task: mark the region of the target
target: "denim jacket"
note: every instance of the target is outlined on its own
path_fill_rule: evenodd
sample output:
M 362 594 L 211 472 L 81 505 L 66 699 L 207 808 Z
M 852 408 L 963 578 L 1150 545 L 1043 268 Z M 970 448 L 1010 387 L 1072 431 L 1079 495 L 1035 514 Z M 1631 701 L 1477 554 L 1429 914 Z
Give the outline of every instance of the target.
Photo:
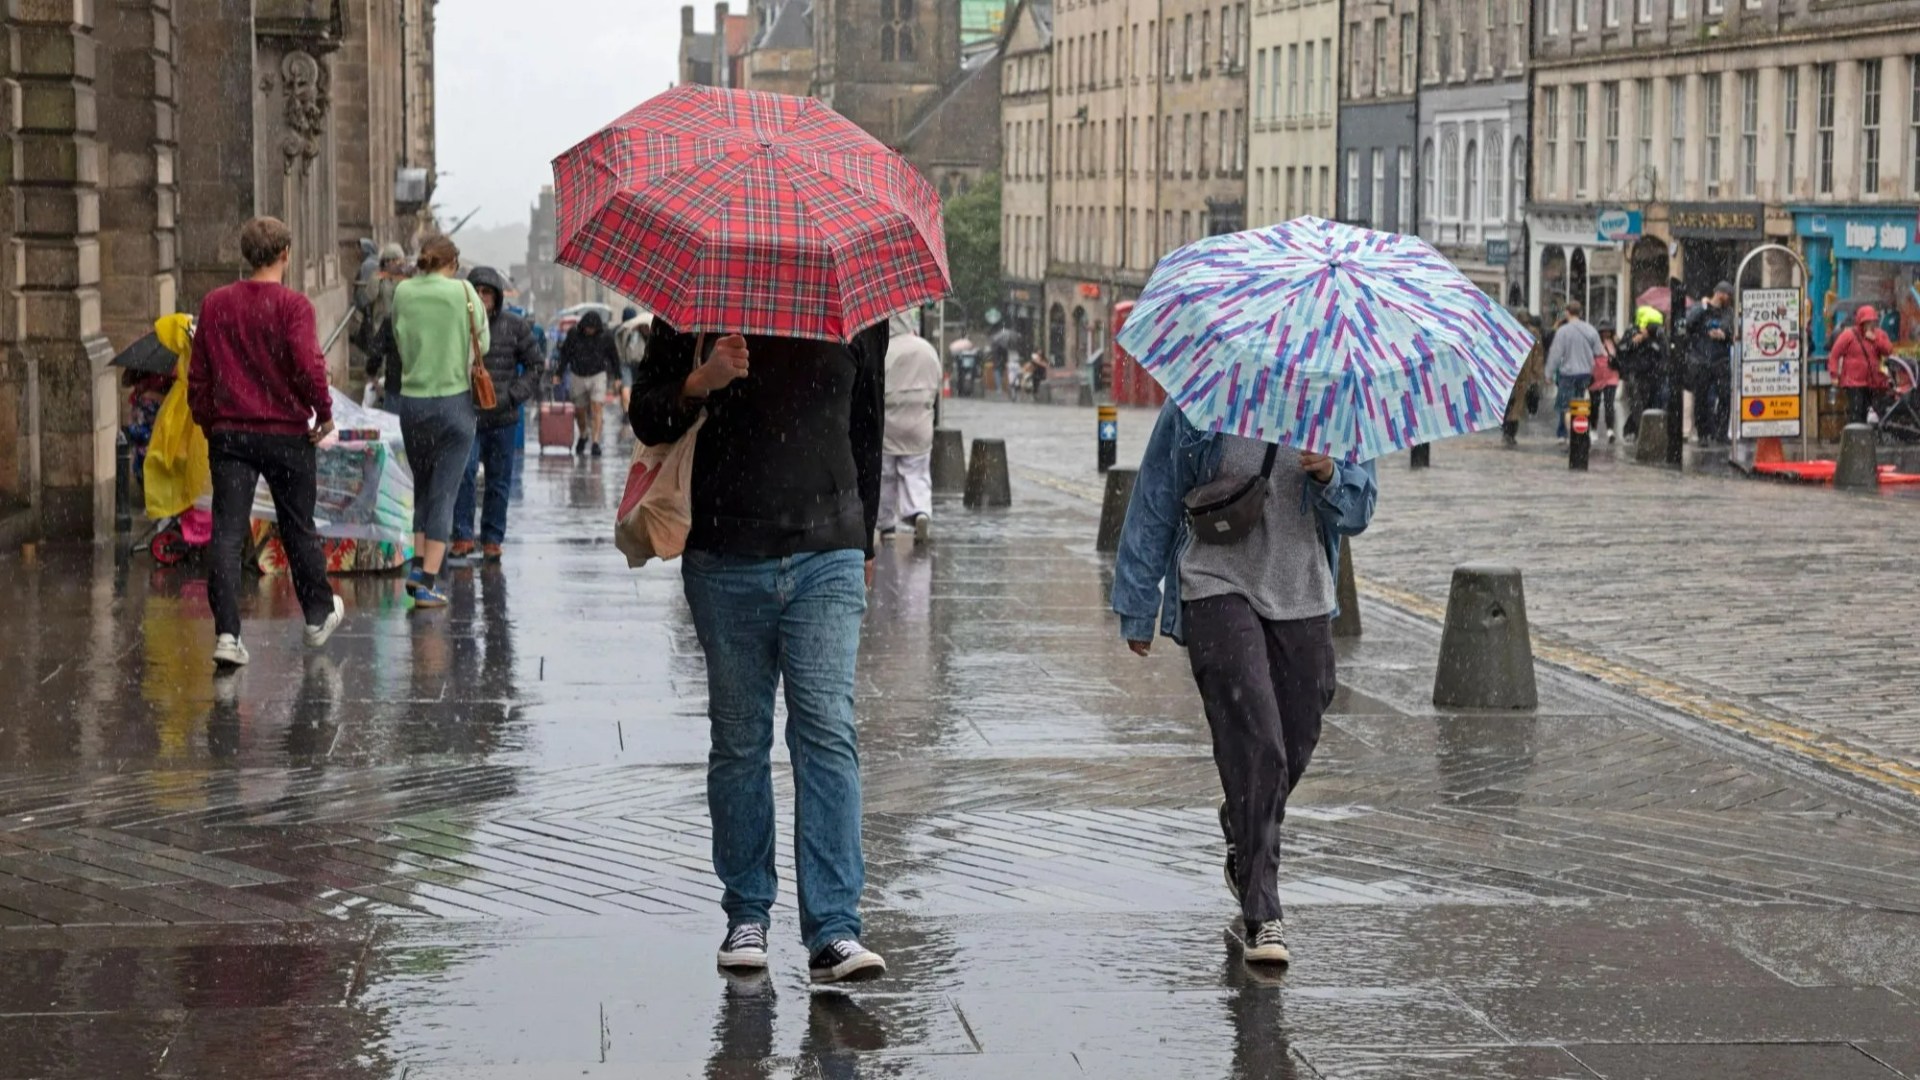
M 1226 441 L 1218 434 L 1199 431 L 1169 402 L 1156 421 L 1131 497 L 1117 557 L 1111 607 L 1120 617 L 1122 638 L 1131 641 L 1152 641 L 1155 615 L 1160 617 L 1160 631 L 1183 645 L 1180 591 L 1180 563 L 1192 539 L 1183 503 L 1184 495 L 1216 477 Z M 1304 495 L 1317 515 L 1321 541 L 1336 579 L 1341 537 L 1360 535 L 1369 525 L 1379 493 L 1373 463 L 1336 463 L 1336 476 L 1324 486 L 1309 476 Z

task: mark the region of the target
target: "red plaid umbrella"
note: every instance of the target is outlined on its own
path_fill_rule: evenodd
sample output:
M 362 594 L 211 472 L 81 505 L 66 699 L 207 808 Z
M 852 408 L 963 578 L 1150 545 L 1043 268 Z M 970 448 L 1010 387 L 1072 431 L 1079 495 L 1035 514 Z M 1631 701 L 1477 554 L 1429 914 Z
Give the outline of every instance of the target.
M 848 120 L 811 98 L 684 85 L 647 101 L 554 160 L 560 261 L 646 306 L 680 330 L 748 333 L 842 340 L 891 314 L 943 297 L 950 289 L 938 195 L 910 164 Z

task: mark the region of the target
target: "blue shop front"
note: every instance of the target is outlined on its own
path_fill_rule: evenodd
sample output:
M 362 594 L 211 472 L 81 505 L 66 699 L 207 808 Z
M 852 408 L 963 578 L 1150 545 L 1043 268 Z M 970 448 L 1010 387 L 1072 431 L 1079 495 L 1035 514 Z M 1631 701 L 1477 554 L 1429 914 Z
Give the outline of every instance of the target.
M 1920 207 L 1909 204 L 1902 206 L 1830 206 L 1790 208 L 1809 271 L 1809 294 L 1818 313 L 1812 324 L 1812 355 L 1823 358 L 1839 329 L 1851 323 L 1860 305 L 1874 305 L 1899 354 L 1920 355 L 1920 228 Z

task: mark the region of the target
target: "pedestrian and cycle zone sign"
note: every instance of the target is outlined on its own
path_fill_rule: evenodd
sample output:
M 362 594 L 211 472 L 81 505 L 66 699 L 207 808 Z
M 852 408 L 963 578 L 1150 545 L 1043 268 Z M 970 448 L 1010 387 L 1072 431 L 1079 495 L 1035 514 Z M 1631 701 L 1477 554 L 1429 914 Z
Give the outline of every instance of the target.
M 1801 434 L 1802 417 L 1803 371 L 1801 322 L 1802 298 L 1798 288 L 1745 290 L 1741 293 L 1740 438 L 1793 437 Z

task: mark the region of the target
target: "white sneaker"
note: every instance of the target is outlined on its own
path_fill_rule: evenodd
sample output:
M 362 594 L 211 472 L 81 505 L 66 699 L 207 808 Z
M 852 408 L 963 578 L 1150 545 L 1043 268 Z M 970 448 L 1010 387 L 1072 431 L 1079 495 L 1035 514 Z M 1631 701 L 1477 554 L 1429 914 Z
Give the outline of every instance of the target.
M 305 642 L 308 647 L 315 648 L 323 647 L 344 620 L 344 602 L 341 596 L 335 592 L 332 599 L 333 608 L 331 613 L 321 625 L 310 625 L 305 628 Z
M 217 637 L 213 655 L 213 659 L 217 668 L 235 668 L 247 665 L 250 661 L 249 653 L 237 635 L 223 634 Z
M 931 521 L 929 515 L 922 513 L 915 516 L 913 520 L 913 527 L 916 544 L 925 544 L 930 538 Z

